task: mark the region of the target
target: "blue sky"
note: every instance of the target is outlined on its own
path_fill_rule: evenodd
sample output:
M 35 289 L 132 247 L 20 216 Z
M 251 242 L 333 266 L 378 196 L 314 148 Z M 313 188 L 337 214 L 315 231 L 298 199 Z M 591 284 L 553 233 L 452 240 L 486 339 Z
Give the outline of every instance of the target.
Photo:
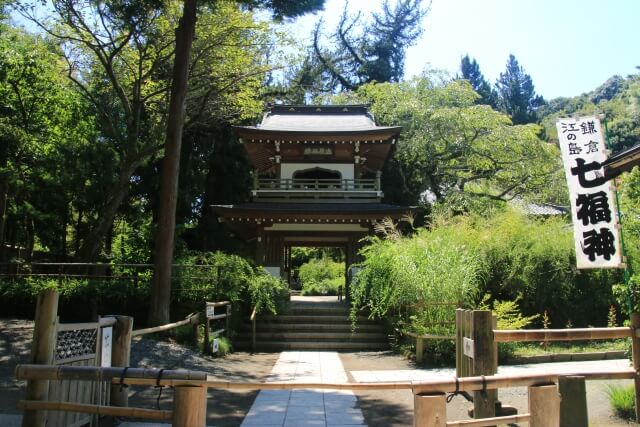
M 423 20 L 424 32 L 418 43 L 407 51 L 406 77 L 418 74 L 425 68 L 443 69 L 455 74 L 458 70 L 460 59 L 466 54 L 476 58 L 485 77 L 493 84 L 503 70 L 509 55 L 513 53 L 519 62 L 532 77 L 537 93 L 549 99 L 561 96 L 574 96 L 594 89 L 615 73 L 624 76 L 638 72 L 635 67 L 640 64 L 640 0 L 433 0 L 431 11 Z M 345 0 L 326 0 L 324 12 L 304 17 L 292 25 L 300 38 L 307 38 L 317 19 L 324 18 L 326 30 L 334 28 L 345 4 Z M 381 8 L 382 0 L 350 0 L 349 7 L 354 13 L 360 10 L 366 15 Z

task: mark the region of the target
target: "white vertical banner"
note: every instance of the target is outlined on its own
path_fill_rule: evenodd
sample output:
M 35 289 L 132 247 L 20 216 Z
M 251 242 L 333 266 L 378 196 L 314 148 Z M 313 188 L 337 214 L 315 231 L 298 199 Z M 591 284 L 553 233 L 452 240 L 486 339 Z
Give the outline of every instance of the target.
M 623 268 L 616 200 L 611 184 L 605 177 L 602 165 L 607 158 L 605 139 L 599 119 L 595 116 L 587 117 L 558 119 L 556 125 L 569 190 L 577 264 L 577 269 L 602 268 Z

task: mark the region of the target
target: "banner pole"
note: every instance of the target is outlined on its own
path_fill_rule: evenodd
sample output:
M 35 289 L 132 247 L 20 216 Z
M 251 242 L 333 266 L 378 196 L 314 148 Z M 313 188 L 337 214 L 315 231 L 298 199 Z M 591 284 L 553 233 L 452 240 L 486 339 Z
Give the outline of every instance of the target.
M 629 284 L 631 273 L 631 268 L 628 262 L 624 237 L 623 222 L 623 217 L 620 206 L 620 200 L 618 192 L 617 177 L 614 180 L 614 185 L 613 187 L 615 196 L 618 219 L 620 226 L 619 230 L 620 236 L 621 248 L 623 260 L 625 267 L 623 274 L 623 279 L 627 292 L 629 313 L 633 313 L 633 304 L 631 290 Z M 602 120 L 604 125 L 605 135 L 605 139 L 608 150 L 611 152 L 613 151 L 613 146 L 610 140 L 607 120 L 603 115 Z

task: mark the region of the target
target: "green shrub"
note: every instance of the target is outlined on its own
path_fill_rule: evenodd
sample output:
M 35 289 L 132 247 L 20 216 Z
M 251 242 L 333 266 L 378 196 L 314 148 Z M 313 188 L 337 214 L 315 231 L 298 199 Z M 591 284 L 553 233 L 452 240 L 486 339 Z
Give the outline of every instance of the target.
M 302 295 L 337 295 L 339 286 L 344 286 L 345 280 L 345 264 L 342 262 L 336 262 L 327 257 L 319 259 L 312 259 L 300 267 L 299 276 L 302 286 Z
M 607 394 L 611 405 L 616 416 L 626 420 L 633 420 L 635 417 L 635 387 L 633 385 L 625 387 L 611 386 L 608 387 Z
M 272 314 L 277 314 L 288 300 L 288 290 L 285 283 L 279 278 L 274 277 L 262 268 L 252 279 L 249 283 L 248 288 L 251 304 L 255 308 L 257 313 L 264 313 L 268 312 Z

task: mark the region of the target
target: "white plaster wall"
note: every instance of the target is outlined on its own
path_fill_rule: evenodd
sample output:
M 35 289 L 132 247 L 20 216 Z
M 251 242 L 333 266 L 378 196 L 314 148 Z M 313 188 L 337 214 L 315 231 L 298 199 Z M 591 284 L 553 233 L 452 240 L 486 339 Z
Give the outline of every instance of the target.
M 273 276 L 277 278 L 280 278 L 280 267 L 276 266 L 264 266 L 263 268 L 269 273 Z
M 312 169 L 317 167 L 340 172 L 342 176 L 342 179 L 354 179 L 354 164 L 316 163 L 281 163 L 281 179 L 292 179 L 294 172 L 302 170 Z

